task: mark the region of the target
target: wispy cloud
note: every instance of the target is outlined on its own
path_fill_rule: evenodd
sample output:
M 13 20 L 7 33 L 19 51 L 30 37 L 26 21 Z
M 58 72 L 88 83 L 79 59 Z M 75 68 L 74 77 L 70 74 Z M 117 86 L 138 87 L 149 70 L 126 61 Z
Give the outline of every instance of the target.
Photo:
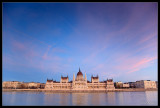
M 89 74 L 98 75 L 103 79 L 110 78 L 118 78 L 126 75 L 128 79 L 137 73 L 141 73 L 147 77 L 152 73 L 144 74 L 145 69 L 152 69 L 156 67 L 151 64 L 157 60 L 158 43 L 157 38 L 158 38 L 157 29 L 157 13 L 158 9 L 156 3 L 85 3 L 57 4 L 44 5 L 40 4 L 34 5 L 33 3 L 34 8 L 30 7 L 30 3 L 26 5 L 22 4 L 17 7 L 17 4 L 12 4 L 11 2 L 10 6 L 6 5 L 8 9 L 4 8 L 3 11 L 4 15 L 3 19 L 3 66 L 7 69 L 13 69 L 16 73 L 16 69 L 20 69 L 22 73 L 26 70 L 25 72 L 32 72 L 34 76 L 35 71 L 49 75 L 54 74 L 52 75 L 71 73 L 71 77 L 74 71 L 77 72 L 79 66 Z M 26 10 L 24 14 L 22 10 Z
M 50 59 L 48 57 L 48 53 L 51 47 L 50 44 L 47 48 L 47 50 L 42 57 L 42 58 L 46 60 L 46 59 Z
M 138 43 L 139 44 L 143 44 L 148 41 L 149 41 L 153 38 L 155 38 L 156 40 L 157 32 L 152 32 L 152 33 L 148 35 L 144 35 L 143 38 L 142 37 Z
M 135 64 L 130 67 L 130 71 L 126 72 L 128 73 L 132 73 L 140 70 L 141 69 L 142 69 L 150 65 L 150 63 L 154 60 L 158 58 L 156 57 L 152 57 L 150 58 L 145 58 L 139 61 Z
M 12 44 L 14 49 L 17 50 L 26 50 L 26 48 L 24 44 L 24 43 L 14 40 L 13 39 Z

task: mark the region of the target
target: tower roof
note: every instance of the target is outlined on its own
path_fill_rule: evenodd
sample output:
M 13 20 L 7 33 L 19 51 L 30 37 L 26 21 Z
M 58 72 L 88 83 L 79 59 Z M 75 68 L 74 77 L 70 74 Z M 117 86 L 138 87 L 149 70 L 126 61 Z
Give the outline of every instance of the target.
M 79 67 L 79 73 L 78 71 L 77 75 L 83 75 Z
M 67 77 L 63 77 L 61 74 L 61 78 L 63 79 L 67 79 L 68 78 L 68 74 Z

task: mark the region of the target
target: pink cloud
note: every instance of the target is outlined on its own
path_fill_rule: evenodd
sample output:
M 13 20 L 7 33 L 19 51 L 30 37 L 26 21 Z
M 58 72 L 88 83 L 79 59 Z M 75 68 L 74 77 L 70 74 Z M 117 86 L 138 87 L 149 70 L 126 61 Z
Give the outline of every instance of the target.
M 147 67 L 151 65 L 152 62 L 153 64 L 153 60 L 157 59 L 157 56 L 152 57 L 146 56 L 145 57 L 145 58 L 142 56 L 131 57 L 128 55 L 127 54 L 125 58 L 125 55 L 121 56 L 123 57 L 119 56 L 121 57 L 116 60 L 117 63 L 114 67 L 116 70 L 124 74 L 127 73 L 127 74 L 135 72 Z
M 149 41 L 151 42 L 147 44 L 142 46 L 143 47 L 139 47 L 135 52 L 143 51 L 154 52 L 152 53 L 157 53 L 158 48 L 157 43 L 158 45 L 157 41 Z M 138 44 L 137 43 L 137 45 L 138 45 Z
M 35 48 L 35 45 L 31 43 L 26 41 L 27 42 L 23 42 L 23 43 L 17 40 L 13 39 L 11 40 L 12 46 L 11 47 L 15 53 L 14 54 L 15 58 L 16 57 L 18 56 L 19 57 L 17 58 L 22 57 L 26 59 L 31 62 L 32 62 L 32 60 L 35 56 L 38 57 L 39 55 L 39 54 Z
M 19 42 L 19 41 L 14 40 L 13 39 L 12 44 L 14 48 L 14 49 L 19 50 L 25 50 L 26 48 L 24 44 L 24 43 Z
M 32 62 L 28 63 L 27 61 L 21 62 L 16 62 L 18 61 L 22 58 L 18 58 L 20 57 L 16 55 L 15 57 L 15 55 L 7 54 L 3 54 L 3 67 L 9 69 L 14 69 L 12 68 L 17 69 L 19 69 L 19 67 L 28 67 L 26 68 L 30 67 L 34 67 L 35 65 L 34 66 Z M 30 59 L 26 59 L 29 61 L 30 61 Z
M 48 45 L 50 44 L 46 43 L 45 42 L 33 37 L 33 36 L 27 34 L 12 27 L 8 27 L 8 29 L 10 29 L 17 33 L 17 34 L 21 34 L 19 35 L 24 36 L 28 38 L 29 39 L 31 40 L 29 41 L 35 41 L 42 44 L 46 46 L 50 46 Z M 53 42 L 53 44 L 54 44 L 54 43 Z
M 62 53 L 60 52 L 64 53 L 65 51 L 66 50 L 54 47 L 52 50 L 54 54 L 54 52 L 59 52 Z
M 150 63 L 154 60 L 158 58 L 156 57 L 152 57 L 150 58 L 145 58 L 139 61 L 135 64 L 130 67 L 130 69 L 131 71 L 126 72 L 129 73 L 135 72 L 139 70 L 148 66 L 149 66 L 149 62 Z
M 7 66 L 5 65 L 4 64 L 9 64 L 13 65 L 15 62 L 14 60 L 13 62 L 12 56 L 7 54 L 3 54 L 3 62 L 3 66 Z
M 48 45 L 47 50 L 42 57 L 45 61 L 46 60 L 49 59 L 48 55 L 49 49 L 50 51 L 51 46 L 49 46 Z
M 128 19 L 129 20 L 126 20 L 127 23 L 117 32 L 121 33 L 119 34 L 127 32 L 130 28 L 131 30 L 133 26 L 134 28 L 134 26 L 139 20 L 143 18 L 144 15 L 145 17 L 145 13 L 146 15 L 149 10 L 150 12 L 150 4 L 148 3 L 143 4 L 145 3 L 142 4 L 144 5 L 140 4 L 132 4 L 134 5 L 134 9 L 133 7 L 130 13 L 130 15 Z M 139 30 L 141 33 L 143 29 L 144 31 L 144 26 L 142 27 L 138 27 L 140 28 Z M 150 22 L 148 22 L 145 26 L 150 24 Z
M 105 67 L 105 65 L 104 64 L 100 64 L 98 65 L 91 70 L 96 71 L 97 71 Z
M 157 32 L 155 32 L 149 35 L 145 36 L 145 38 L 143 37 L 138 43 L 138 44 L 142 44 L 147 41 L 151 41 L 149 40 L 153 38 L 153 37 L 157 38 L 154 36 L 157 36 Z

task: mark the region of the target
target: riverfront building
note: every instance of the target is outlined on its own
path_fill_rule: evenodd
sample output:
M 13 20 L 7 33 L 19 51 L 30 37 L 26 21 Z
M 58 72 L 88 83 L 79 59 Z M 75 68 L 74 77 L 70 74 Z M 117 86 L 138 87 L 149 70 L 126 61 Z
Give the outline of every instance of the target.
M 123 88 L 129 88 L 129 86 L 130 88 L 129 83 L 123 83 Z
M 119 82 L 115 82 L 115 87 L 118 88 L 122 88 L 123 87 L 123 83 L 121 81 Z
M 129 88 L 136 88 L 136 82 L 128 82 L 129 84 Z
M 12 89 L 16 89 L 21 87 L 22 82 L 16 81 L 4 81 L 2 84 L 2 88 Z
M 129 88 L 129 86 L 130 88 L 129 83 L 124 83 L 120 81 L 121 82 L 115 82 L 114 86 L 115 84 L 115 88 Z
M 12 81 L 4 81 L 2 84 L 2 88 L 7 89 L 35 89 L 39 88 L 40 89 L 44 89 L 45 85 L 45 83 L 33 82 L 26 82 Z
M 136 88 L 142 88 L 146 89 L 151 88 L 157 88 L 157 86 L 156 81 L 144 80 L 139 80 L 141 81 L 136 81 Z
M 73 80 L 69 82 L 69 80 L 68 76 L 66 77 L 61 76 L 61 78 L 60 82 L 55 81 L 47 79 L 45 87 L 45 89 L 58 90 L 113 90 L 115 89 L 113 79 L 108 79 L 105 81 L 100 82 L 99 80 L 99 76 L 98 75 L 95 77 L 92 76 L 91 78 L 91 82 L 87 80 L 87 78 L 86 73 L 84 78 L 83 75 L 83 74 L 79 68 L 79 73 L 78 71 L 76 78 L 74 74 L 73 76 Z

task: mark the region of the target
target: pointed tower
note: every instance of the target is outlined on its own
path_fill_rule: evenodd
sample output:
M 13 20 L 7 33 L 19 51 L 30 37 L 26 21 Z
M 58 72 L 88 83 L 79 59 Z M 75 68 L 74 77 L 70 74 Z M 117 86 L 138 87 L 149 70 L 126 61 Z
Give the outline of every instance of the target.
M 79 68 L 79 72 L 81 72 L 80 67 Z
M 85 74 L 85 81 L 87 81 L 86 71 Z
M 85 88 L 88 88 L 87 84 L 87 80 L 86 71 L 85 73 Z
M 73 81 L 75 81 L 75 74 L 73 74 Z
M 73 78 L 72 85 L 72 89 L 76 88 L 75 87 L 75 74 L 73 74 Z

